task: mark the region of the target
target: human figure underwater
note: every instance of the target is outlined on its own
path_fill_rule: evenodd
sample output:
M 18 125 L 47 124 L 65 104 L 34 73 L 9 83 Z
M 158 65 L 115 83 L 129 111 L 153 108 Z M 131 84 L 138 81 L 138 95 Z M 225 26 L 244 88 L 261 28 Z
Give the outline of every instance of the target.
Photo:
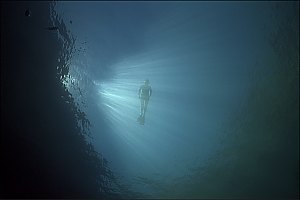
M 150 85 L 149 86 L 149 81 L 147 78 L 144 82 L 144 86 L 143 84 L 139 89 L 138 95 L 141 103 L 140 111 L 140 115 L 137 120 L 140 124 L 144 125 L 145 119 L 145 115 L 147 108 L 150 97 L 152 94 L 152 89 Z

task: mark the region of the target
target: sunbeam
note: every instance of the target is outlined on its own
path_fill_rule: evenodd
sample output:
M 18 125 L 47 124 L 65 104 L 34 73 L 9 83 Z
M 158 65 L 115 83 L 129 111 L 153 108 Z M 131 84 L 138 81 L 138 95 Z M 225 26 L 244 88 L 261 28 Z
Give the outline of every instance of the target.
M 87 4 L 80 3 L 72 5 L 64 4 L 73 21 L 69 28 L 82 40 L 79 44 L 84 44 L 85 53 L 77 57 L 77 61 L 72 63 L 69 74 L 64 83 L 76 99 L 86 96 L 87 106 L 86 113 L 91 122 L 92 142 L 96 149 L 107 157 L 114 172 L 124 178 L 124 183 L 133 183 L 137 191 L 158 195 L 152 183 L 146 183 L 150 192 L 139 183 L 156 180 L 161 183 L 185 176 L 189 176 L 191 166 L 201 169 L 224 148 L 225 133 L 245 107 L 255 85 L 257 71 L 263 72 L 267 80 L 273 72 L 269 60 L 275 60 L 274 52 L 266 39 L 270 31 L 276 29 L 271 17 L 272 10 L 267 3 L 240 4 L 233 2 L 224 3 L 194 2 L 176 2 L 166 3 L 162 2 L 140 3 L 127 2 L 123 4 L 91 2 Z M 145 123 L 139 121 L 141 102 L 139 98 L 139 90 L 145 79 L 149 79 L 152 92 L 145 115 Z M 76 93 L 71 84 L 77 85 L 82 90 Z
M 186 53 L 181 56 L 173 56 L 175 51 L 160 50 L 162 51 L 151 52 L 138 55 L 125 59 L 111 67 L 114 74 L 112 78 L 103 82 L 94 81 L 96 87 L 98 92 L 98 107 L 105 115 L 106 120 L 112 129 L 112 133 L 118 136 L 122 142 L 127 152 L 133 152 L 126 156 L 127 162 L 134 162 L 143 166 L 143 170 L 134 170 L 134 174 L 143 173 L 161 173 L 165 171 L 166 166 L 173 167 L 165 174 L 176 174 L 186 166 L 179 163 L 194 156 L 194 160 L 199 156 L 204 155 L 208 156 L 208 149 L 214 148 L 212 144 L 211 147 L 204 145 L 210 137 L 204 135 L 211 134 L 212 127 L 202 125 L 205 118 L 203 114 L 198 115 L 199 106 L 195 97 L 200 92 L 196 92 L 192 89 L 194 81 L 186 76 L 193 77 L 186 68 L 179 67 L 187 58 Z M 140 111 L 140 102 L 138 96 L 138 90 L 145 78 L 150 79 L 150 84 L 153 90 L 153 94 L 150 98 L 147 111 L 144 126 L 136 122 Z M 203 134 L 203 140 L 190 140 L 198 134 Z M 195 59 L 195 53 L 191 52 L 185 52 L 190 53 L 188 59 Z M 194 150 L 202 146 L 202 154 Z M 188 116 L 182 116 L 184 112 L 189 112 Z M 132 170 L 128 169 L 127 173 Z

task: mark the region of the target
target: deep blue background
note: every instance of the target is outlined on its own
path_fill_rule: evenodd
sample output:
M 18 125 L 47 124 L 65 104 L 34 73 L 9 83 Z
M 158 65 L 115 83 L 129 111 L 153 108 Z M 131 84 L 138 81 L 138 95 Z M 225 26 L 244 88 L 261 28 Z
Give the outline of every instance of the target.
M 62 16 L 67 27 L 76 39 L 76 49 L 70 62 L 69 79 L 63 80 L 66 86 L 91 123 L 91 141 L 97 151 L 109 160 L 109 165 L 122 183 L 132 190 L 151 197 L 196 198 L 252 198 L 267 197 L 294 198 L 299 197 L 299 71 L 299 2 L 58 2 L 56 9 Z M 4 95 L 15 93 L 15 99 L 21 95 L 23 104 L 29 91 L 35 91 L 29 88 L 25 90 L 21 87 L 26 78 L 22 74 L 30 74 L 28 70 L 32 70 L 33 75 L 39 68 L 22 68 L 20 63 L 29 61 L 25 57 L 17 65 L 16 79 L 12 78 L 15 70 L 8 71 L 13 84 L 18 88 L 10 89 L 11 85 L 3 79 L 6 88 Z M 10 35 L 10 40 L 16 39 L 15 46 L 10 47 L 11 55 L 18 43 L 44 51 L 53 48 L 45 44 L 41 49 L 42 34 L 49 34 L 44 31 L 33 30 L 38 26 L 44 27 L 46 16 L 42 23 L 34 16 L 37 11 L 33 9 L 32 18 L 37 24 L 30 26 L 31 32 L 25 32 L 31 40 L 26 43 L 17 35 Z M 149 79 L 154 93 L 150 99 L 144 127 L 135 122 L 139 112 L 138 88 L 145 78 Z M 37 90 L 36 96 L 44 95 L 43 101 L 56 94 L 56 88 L 51 93 L 36 82 L 37 78 L 43 83 L 48 72 L 41 68 L 35 79 L 30 80 Z M 9 17 L 20 14 L 18 22 L 20 26 L 19 30 L 25 30 L 33 20 L 24 19 L 23 12 L 25 6 L 21 6 L 13 13 L 5 12 Z M 16 112 L 28 119 L 32 118 L 21 110 L 10 104 L 14 109 L 11 113 L 8 108 L 4 113 L 14 116 Z M 30 97 L 27 101 L 38 111 L 48 105 L 36 103 L 42 100 L 37 98 L 35 104 Z M 12 31 L 15 24 L 4 22 Z M 52 60 L 45 55 L 41 61 Z M 64 137 L 64 142 L 68 143 L 68 137 Z M 17 55 L 22 55 L 23 48 Z M 40 38 L 37 42 L 32 38 Z M 61 123 L 68 120 L 60 119 Z M 30 96 L 34 99 L 35 93 Z

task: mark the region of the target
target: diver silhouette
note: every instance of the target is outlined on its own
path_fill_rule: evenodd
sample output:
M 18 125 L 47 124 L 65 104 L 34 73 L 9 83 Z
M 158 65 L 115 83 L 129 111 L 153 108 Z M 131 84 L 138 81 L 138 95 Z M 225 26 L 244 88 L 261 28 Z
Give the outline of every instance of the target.
M 145 121 L 145 116 L 148 104 L 150 97 L 152 94 L 152 89 L 150 85 L 149 86 L 149 81 L 147 78 L 144 82 L 144 86 L 143 84 L 139 89 L 138 95 L 140 100 L 141 105 L 140 110 L 140 115 L 137 120 L 141 124 L 143 125 Z

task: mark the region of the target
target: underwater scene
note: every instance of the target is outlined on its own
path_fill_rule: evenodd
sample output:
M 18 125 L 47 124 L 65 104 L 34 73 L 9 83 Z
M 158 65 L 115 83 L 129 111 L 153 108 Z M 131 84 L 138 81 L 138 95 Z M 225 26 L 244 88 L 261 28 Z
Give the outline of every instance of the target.
M 1 1 L 1 194 L 0 198 L 67 198 L 130 199 L 299 199 L 299 1 L 48 1 Z

